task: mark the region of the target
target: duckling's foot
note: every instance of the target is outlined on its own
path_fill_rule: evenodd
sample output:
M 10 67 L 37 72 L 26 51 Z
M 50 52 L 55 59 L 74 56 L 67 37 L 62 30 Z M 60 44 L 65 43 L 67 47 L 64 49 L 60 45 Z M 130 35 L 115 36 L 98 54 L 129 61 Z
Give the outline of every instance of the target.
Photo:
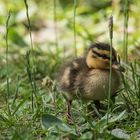
M 91 113 L 93 118 L 100 117 L 101 117 L 100 111 L 99 110 L 101 107 L 100 102 L 97 100 L 93 102 L 90 103 L 92 104 L 89 104 L 87 109 L 89 110 L 87 111 Z
M 72 117 L 69 113 L 66 113 L 66 118 L 68 123 L 70 124 L 74 124 L 74 121 Z
M 116 95 L 112 96 L 111 95 L 110 102 L 110 107 L 112 111 L 115 106 L 115 99 Z
M 99 100 L 94 100 L 94 102 L 95 106 L 93 106 L 95 114 L 93 112 L 93 116 L 94 118 L 96 113 L 96 116 L 101 117 L 102 117 L 102 115 L 100 111 L 101 108 L 102 110 L 102 107 Z

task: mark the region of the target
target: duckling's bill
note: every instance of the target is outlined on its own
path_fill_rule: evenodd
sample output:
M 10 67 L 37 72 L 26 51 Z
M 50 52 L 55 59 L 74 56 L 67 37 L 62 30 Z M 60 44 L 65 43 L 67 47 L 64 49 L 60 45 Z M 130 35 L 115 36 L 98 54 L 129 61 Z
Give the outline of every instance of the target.
M 113 68 L 121 72 L 125 72 L 125 69 L 117 62 L 116 62 L 112 64 L 112 68 Z

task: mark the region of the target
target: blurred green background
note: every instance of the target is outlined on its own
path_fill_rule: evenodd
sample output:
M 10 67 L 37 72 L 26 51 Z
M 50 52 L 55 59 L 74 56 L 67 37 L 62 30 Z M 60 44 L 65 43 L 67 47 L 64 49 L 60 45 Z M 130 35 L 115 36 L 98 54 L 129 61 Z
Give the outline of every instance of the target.
M 29 12 L 33 42 L 35 48 L 38 48 L 44 51 L 55 48 L 56 42 L 59 48 L 64 49 L 69 49 L 68 53 L 72 53 L 71 47 L 72 49 L 74 45 L 74 1 L 66 0 L 53 0 L 55 1 L 43 0 L 38 1 L 36 0 L 28 0 Z M 126 8 L 126 0 L 100 0 L 102 1 L 94 0 L 80 0 L 78 1 L 74 0 L 77 4 L 75 20 L 76 34 L 76 46 L 78 49 L 78 54 L 80 54 L 82 49 L 88 45 L 92 41 L 101 41 L 109 42 L 108 19 L 112 13 L 114 20 L 114 36 L 113 41 L 114 47 L 118 49 L 122 53 L 124 33 L 124 23 Z M 1 8 L 0 17 L 0 27 L 1 35 L 0 33 L 1 41 L 1 48 L 5 47 L 5 28 L 6 20 L 8 15 L 8 11 L 11 10 L 11 15 L 9 25 L 9 48 L 14 48 L 22 49 L 30 46 L 29 27 L 26 15 L 26 10 L 25 5 L 23 0 L 6 0 L 4 1 L 0 1 L 0 10 Z M 128 9 L 129 18 L 128 23 L 128 48 L 129 52 L 135 52 L 137 54 L 134 49 L 139 49 L 139 34 L 140 30 L 139 27 L 140 15 L 139 17 L 140 10 L 139 8 L 140 4 L 139 0 L 129 0 Z

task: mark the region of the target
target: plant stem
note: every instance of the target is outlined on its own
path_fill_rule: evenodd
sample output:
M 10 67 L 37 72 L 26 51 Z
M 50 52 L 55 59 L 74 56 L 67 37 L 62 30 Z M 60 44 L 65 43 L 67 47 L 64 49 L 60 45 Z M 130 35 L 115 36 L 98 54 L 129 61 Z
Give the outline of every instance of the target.
M 125 2 L 124 6 L 125 4 L 124 9 L 124 33 L 123 42 L 123 46 L 124 60 L 127 64 L 128 60 L 128 26 L 129 12 L 129 4 L 128 0 L 125 0 Z
M 54 2 L 54 11 L 53 9 L 54 13 L 54 26 L 55 40 L 55 44 L 56 50 L 56 54 L 58 57 L 58 40 L 57 27 L 57 20 L 56 7 L 57 5 L 56 0 L 54 0 L 53 4 Z
M 111 97 L 112 87 L 112 53 L 113 41 L 112 43 L 113 37 L 113 17 L 112 14 L 109 18 L 109 31 L 110 45 L 110 67 L 109 71 L 110 69 L 109 78 L 109 83 L 108 98 L 108 110 L 107 119 L 107 123 L 108 123 L 110 108 L 110 97 L 111 99 L 110 95 Z
M 9 77 L 9 71 L 8 73 L 9 66 L 9 59 L 8 61 L 9 47 L 8 39 L 9 27 L 9 21 L 11 16 L 11 12 L 9 9 L 9 11 L 6 23 L 6 63 L 7 75 L 6 79 L 7 83 L 7 95 L 6 100 L 8 112 L 10 115 L 11 113 L 9 105 L 9 100 L 8 102 L 10 92 L 10 88 Z
M 28 77 L 30 75 L 29 79 L 31 84 L 32 90 L 32 112 L 34 109 L 34 95 L 37 101 L 37 89 L 35 79 L 35 63 L 34 62 L 35 58 L 33 54 L 33 49 L 34 49 L 33 45 L 32 36 L 31 29 L 31 25 L 29 15 L 28 5 L 27 0 L 24 0 L 25 5 L 26 9 L 26 14 L 28 22 L 29 28 L 30 42 L 30 50 L 31 50 L 29 54 L 28 54 L 26 58 L 28 59 L 30 59 L 26 61 L 29 61 L 29 66 L 26 66 L 30 69 L 31 67 L 31 70 L 26 71 L 31 73 L 28 74 Z M 30 60 L 31 58 L 31 64 L 30 64 Z M 31 52 L 31 56 L 30 54 Z M 29 58 L 27 58 L 28 56 Z M 31 65 L 32 64 L 32 67 Z
M 74 44 L 75 56 L 77 56 L 77 52 L 76 41 L 76 11 L 78 4 L 77 0 L 74 0 L 74 17 L 73 22 L 74 36 Z

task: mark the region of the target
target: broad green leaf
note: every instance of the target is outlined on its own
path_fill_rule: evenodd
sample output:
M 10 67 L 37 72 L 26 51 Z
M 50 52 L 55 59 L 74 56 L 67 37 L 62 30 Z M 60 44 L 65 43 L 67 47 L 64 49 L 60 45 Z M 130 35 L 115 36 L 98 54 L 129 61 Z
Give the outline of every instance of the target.
M 62 121 L 56 117 L 52 115 L 46 114 L 42 116 L 42 123 L 44 127 L 48 129 L 53 126 L 58 126 L 62 125 Z
M 124 140 L 129 139 L 130 139 L 130 135 L 129 135 L 124 131 L 122 129 L 116 128 L 117 129 L 113 129 L 111 132 L 112 135 L 120 139 L 126 139 Z
M 122 112 L 117 116 L 113 117 L 110 119 L 109 118 L 109 123 L 112 123 L 119 120 L 124 118 L 126 114 L 126 110 L 125 110 Z
M 45 113 L 42 117 L 42 123 L 44 127 L 44 128 L 48 129 L 52 127 L 56 127 L 60 129 L 62 131 L 67 132 L 71 132 L 75 134 L 75 133 L 71 131 L 73 131 L 69 126 L 64 123 L 59 119 L 56 117 L 52 115 L 46 114 Z

